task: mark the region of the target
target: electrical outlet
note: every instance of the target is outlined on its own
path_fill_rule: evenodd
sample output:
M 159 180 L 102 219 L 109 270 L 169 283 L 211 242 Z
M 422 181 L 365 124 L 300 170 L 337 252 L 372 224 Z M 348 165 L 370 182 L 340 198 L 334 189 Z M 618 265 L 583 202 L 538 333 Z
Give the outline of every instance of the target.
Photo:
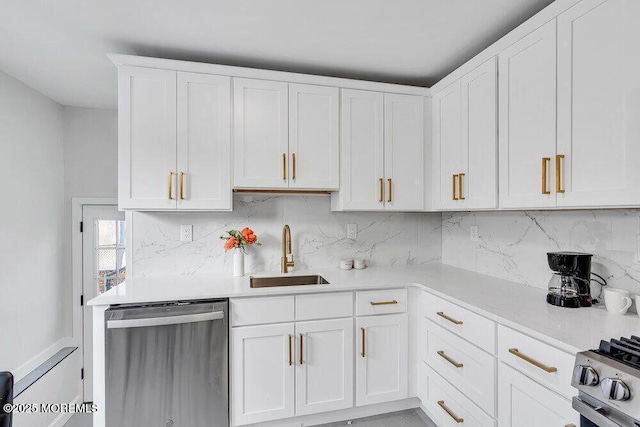
M 193 241 L 193 225 L 181 225 L 181 241 L 185 242 L 189 242 Z
M 475 226 L 470 226 L 470 240 L 474 242 L 478 242 L 479 241 L 479 237 L 478 226 L 473 225 Z
M 347 224 L 347 238 L 351 240 L 356 240 L 357 236 L 357 224 Z

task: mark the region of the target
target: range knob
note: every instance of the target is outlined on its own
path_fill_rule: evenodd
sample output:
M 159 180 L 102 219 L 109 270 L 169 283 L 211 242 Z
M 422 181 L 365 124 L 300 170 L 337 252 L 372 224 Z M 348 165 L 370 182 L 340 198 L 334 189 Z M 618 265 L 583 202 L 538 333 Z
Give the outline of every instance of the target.
M 630 390 L 626 384 L 621 380 L 617 378 L 603 378 L 600 386 L 603 393 L 604 397 L 610 400 L 623 401 L 627 401 L 630 397 Z
M 596 386 L 599 382 L 599 376 L 595 369 L 590 366 L 586 365 L 576 365 L 574 369 L 573 376 L 574 383 L 581 385 L 590 386 Z

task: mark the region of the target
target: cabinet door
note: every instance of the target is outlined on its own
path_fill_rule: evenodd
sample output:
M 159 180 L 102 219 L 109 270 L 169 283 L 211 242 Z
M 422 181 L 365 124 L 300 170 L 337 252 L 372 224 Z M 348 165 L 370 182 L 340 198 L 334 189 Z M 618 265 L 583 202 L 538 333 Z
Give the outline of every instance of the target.
M 433 156 L 434 160 L 433 171 L 433 188 L 434 208 L 439 209 L 453 209 L 457 207 L 458 191 L 458 180 L 456 176 L 462 171 L 461 160 L 462 156 L 461 109 L 461 98 L 460 81 L 458 80 L 433 96 L 432 100 L 433 106 Z
M 497 60 L 493 58 L 461 78 L 462 104 L 462 147 L 461 172 L 465 174 L 459 181 L 458 192 L 461 197 L 460 206 L 465 209 L 489 209 L 497 207 L 497 107 Z
M 385 209 L 390 210 L 424 210 L 424 97 L 394 94 L 384 94 L 384 167 L 386 190 Z
M 177 76 L 177 145 L 178 149 L 177 164 L 178 181 L 177 194 L 177 209 L 229 210 L 232 208 L 231 175 L 231 144 L 230 135 L 231 81 L 230 77 L 180 72 Z
M 373 404 L 402 399 L 408 397 L 408 338 L 407 313 L 398 315 L 385 315 L 356 318 L 357 349 L 356 360 L 356 406 Z
M 290 417 L 294 416 L 294 335 L 294 323 L 266 325 L 233 328 L 231 332 L 231 388 L 232 392 L 231 407 L 233 425 L 240 425 Z
M 118 147 L 118 196 L 120 209 L 176 209 L 176 73 L 172 71 L 123 66 L 119 68 L 118 97 L 118 118 L 119 124 Z
M 383 94 L 375 92 L 342 89 L 341 94 L 342 107 L 341 112 L 341 192 L 342 208 L 349 210 L 380 210 L 384 208 L 383 131 Z
M 527 427 L 580 425 L 579 414 L 571 407 L 571 402 L 527 377 L 519 372 L 505 365 L 500 362 L 498 378 L 498 410 L 500 427 Z
M 288 161 L 288 83 L 259 80 L 234 78 L 234 187 L 243 188 L 286 188 L 288 183 L 287 165 Z
M 558 194 L 558 206 L 607 206 L 640 204 L 640 127 L 638 120 L 640 113 L 638 98 L 640 91 L 640 59 L 638 55 L 640 48 L 640 2 L 632 0 L 584 0 L 558 17 L 558 83 L 558 154 L 565 157 L 559 159 L 561 176 L 560 188 L 566 192 Z
M 339 189 L 339 89 L 334 87 L 294 84 L 289 84 L 289 187 L 299 189 Z
M 304 415 L 349 408 L 353 407 L 353 365 L 354 361 L 353 352 L 354 345 L 353 338 L 353 318 L 329 320 L 296 323 L 297 352 L 296 393 L 296 416 Z
M 556 194 L 552 179 L 554 178 L 552 161 L 556 153 L 556 23 L 554 19 L 508 48 L 499 55 L 499 101 L 500 207 L 506 208 L 553 207 L 556 202 Z

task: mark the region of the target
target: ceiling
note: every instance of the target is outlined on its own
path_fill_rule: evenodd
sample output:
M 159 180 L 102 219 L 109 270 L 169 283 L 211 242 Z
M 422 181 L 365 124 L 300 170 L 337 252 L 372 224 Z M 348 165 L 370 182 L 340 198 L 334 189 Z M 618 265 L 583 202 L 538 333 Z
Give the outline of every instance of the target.
M 64 105 L 114 108 L 116 104 L 116 72 L 105 53 L 123 53 L 352 78 L 426 86 L 430 86 L 528 18 L 549 4 L 551 0 L 181 0 L 2 0 L 0 19 L 0 69 Z

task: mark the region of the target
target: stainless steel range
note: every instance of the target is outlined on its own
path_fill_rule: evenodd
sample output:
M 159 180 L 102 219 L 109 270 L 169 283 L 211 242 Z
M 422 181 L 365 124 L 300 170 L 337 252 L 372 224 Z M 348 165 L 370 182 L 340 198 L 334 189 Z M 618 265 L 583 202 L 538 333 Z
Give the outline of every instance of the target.
M 636 336 L 629 338 L 612 339 L 611 341 L 601 341 L 599 349 L 577 353 L 572 381 L 572 385 L 579 390 L 579 395 L 573 398 L 572 406 L 581 414 L 581 427 L 640 427 L 640 337 Z

